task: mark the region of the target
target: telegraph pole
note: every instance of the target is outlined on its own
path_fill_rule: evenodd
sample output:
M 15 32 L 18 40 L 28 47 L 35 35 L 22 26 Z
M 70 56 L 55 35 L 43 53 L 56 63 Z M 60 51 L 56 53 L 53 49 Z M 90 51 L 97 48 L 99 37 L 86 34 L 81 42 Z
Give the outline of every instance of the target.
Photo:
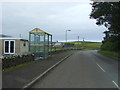
M 83 38 L 83 43 L 84 41 L 84 36 Z
M 83 36 L 83 49 L 84 47 L 84 40 L 85 38 Z
M 78 37 L 78 42 L 79 40 L 79 35 Z
M 19 34 L 20 39 L 21 38 L 21 34 Z

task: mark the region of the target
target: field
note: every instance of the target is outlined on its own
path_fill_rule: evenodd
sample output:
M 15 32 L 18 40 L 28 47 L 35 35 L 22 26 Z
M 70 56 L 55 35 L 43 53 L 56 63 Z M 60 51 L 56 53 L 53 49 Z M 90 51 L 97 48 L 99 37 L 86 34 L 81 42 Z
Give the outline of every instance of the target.
M 99 53 L 110 56 L 118 58 L 120 58 L 120 52 L 118 53 L 119 52 L 105 51 L 101 50 L 103 51 L 100 50 L 102 43 L 103 42 L 97 42 L 83 41 L 85 42 L 79 41 L 80 42 L 76 41 L 75 41 L 73 42 L 66 42 L 69 43 L 74 43 L 75 44 L 74 49 L 78 49 L 87 50 L 98 50 L 98 54 Z
M 84 49 L 93 49 L 91 50 L 96 49 L 100 49 L 100 48 L 102 44 L 101 42 L 84 42 L 83 45 L 84 45 Z
M 100 49 L 100 48 L 102 44 L 101 42 L 93 42 L 83 41 L 85 42 L 79 41 L 80 42 L 76 41 L 74 42 L 68 42 L 70 43 L 74 43 L 76 48 L 80 49 L 91 50 Z
M 82 49 L 87 50 L 96 50 L 97 48 L 98 52 L 99 53 L 100 53 L 104 55 L 107 55 L 112 57 L 119 58 L 120 60 L 120 52 L 106 51 L 100 50 L 100 48 L 102 44 L 101 42 L 88 42 L 84 41 L 86 42 L 71 42 L 74 43 L 77 45 L 78 43 L 82 43 L 80 44 L 79 44 L 78 48 L 83 47 Z
M 55 48 L 52 48 L 52 51 L 62 50 L 71 49 L 79 49 L 92 50 L 96 50 L 100 49 L 100 48 L 102 44 L 101 42 L 92 42 L 88 41 L 90 42 L 86 41 L 82 42 L 83 41 L 76 41 L 72 42 L 68 42 L 67 43 L 71 43 L 75 45 L 74 46 L 66 48 L 59 47 Z M 60 42 L 62 43 L 66 43 L 66 42 Z

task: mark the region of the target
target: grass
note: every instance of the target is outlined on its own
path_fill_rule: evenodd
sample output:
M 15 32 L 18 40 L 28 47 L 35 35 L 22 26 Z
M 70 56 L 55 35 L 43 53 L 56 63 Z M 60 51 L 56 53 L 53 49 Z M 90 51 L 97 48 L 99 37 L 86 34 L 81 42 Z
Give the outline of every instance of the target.
M 100 49 L 100 48 L 102 44 L 101 42 L 84 42 L 83 45 L 84 45 L 84 49 L 89 49 L 87 50 L 94 49 Z
M 61 47 L 59 48 L 52 48 L 52 51 L 60 50 L 64 50 L 65 49 Z
M 27 62 L 22 64 L 16 65 L 18 66 L 13 66 L 9 68 L 4 69 L 3 72 L 9 72 L 17 69 L 31 64 L 35 62 L 33 61 L 29 62 Z
M 16 70 L 16 69 L 24 67 L 29 65 L 35 63 L 35 61 L 30 61 L 32 62 L 27 62 L 22 64 L 18 64 L 20 65 L 10 67 L 3 70 L 3 72 L 10 72 Z M 49 59 L 56 56 L 60 54 L 61 53 L 56 53 L 54 54 L 53 54 L 46 59 L 46 60 L 50 60 Z M 62 53 L 64 53 L 63 51 Z
M 117 58 L 119 58 L 120 60 L 120 51 L 119 53 L 117 52 L 107 51 L 99 50 L 98 53 L 99 53 L 110 56 Z
M 81 41 L 75 41 L 71 42 L 66 42 L 69 43 L 74 43 L 76 46 L 75 47 L 87 50 L 91 50 L 100 49 L 100 48 L 102 44 L 102 42 L 96 42 L 84 41 L 85 42 Z M 84 48 L 81 47 L 85 46 L 84 47 Z
M 77 41 L 73 42 L 68 42 L 71 43 L 75 43 L 73 44 L 77 45 L 77 47 L 81 47 L 84 46 L 84 48 L 82 49 L 89 50 L 100 49 L 100 48 L 102 44 L 102 42 L 95 42 L 83 41 L 85 42 L 80 41 Z M 78 45 L 78 44 L 79 44 L 80 45 Z
M 32 62 L 28 62 L 14 66 L 4 69 L 3 72 L 10 72 L 16 70 L 16 69 L 24 67 L 29 65 L 35 63 L 35 61 L 30 61 Z M 47 60 L 49 60 L 51 58 L 57 56 L 55 55 L 59 55 L 59 53 L 55 53 L 53 54 L 46 59 Z M 63 51 L 62 53 L 64 53 Z

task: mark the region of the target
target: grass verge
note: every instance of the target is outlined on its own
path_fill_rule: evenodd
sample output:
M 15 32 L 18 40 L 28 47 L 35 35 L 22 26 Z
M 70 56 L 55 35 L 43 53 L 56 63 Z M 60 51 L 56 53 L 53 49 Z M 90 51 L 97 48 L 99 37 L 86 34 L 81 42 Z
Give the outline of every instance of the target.
M 99 50 L 98 53 L 99 53 L 110 56 L 117 58 L 119 58 L 120 60 L 120 53 L 116 52 L 108 51 Z
M 22 64 L 16 65 L 18 66 L 13 66 L 9 68 L 4 69 L 3 72 L 9 72 L 22 67 L 29 65 L 35 62 L 33 61 L 29 62 L 27 62 Z
M 9 68 L 4 69 L 3 72 L 10 72 L 19 68 L 21 68 L 31 64 L 35 63 L 35 61 L 30 61 L 32 62 L 27 62 L 22 64 L 16 65 L 18 66 L 13 66 Z M 48 57 L 46 60 L 50 60 L 49 59 L 58 55 L 61 53 L 64 53 L 64 51 L 56 53 L 55 53 Z

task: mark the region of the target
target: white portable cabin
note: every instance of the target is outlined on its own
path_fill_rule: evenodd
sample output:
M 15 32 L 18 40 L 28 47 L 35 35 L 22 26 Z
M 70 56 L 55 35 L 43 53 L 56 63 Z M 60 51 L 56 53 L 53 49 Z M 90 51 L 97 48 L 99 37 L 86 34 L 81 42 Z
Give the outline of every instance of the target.
M 29 51 L 29 44 L 28 40 L 20 38 L 6 37 L 0 37 L 0 56 L 5 55 L 18 54 L 28 53 Z

